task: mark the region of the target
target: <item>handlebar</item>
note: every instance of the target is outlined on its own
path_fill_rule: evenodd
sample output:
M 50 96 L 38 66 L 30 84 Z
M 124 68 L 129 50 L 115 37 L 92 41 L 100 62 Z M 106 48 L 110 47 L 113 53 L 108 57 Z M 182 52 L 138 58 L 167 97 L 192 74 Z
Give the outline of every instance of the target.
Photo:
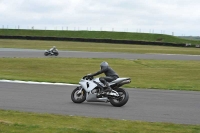
M 94 79 L 93 78 L 93 77 L 87 75 L 83 77 L 83 79 L 90 80 Z

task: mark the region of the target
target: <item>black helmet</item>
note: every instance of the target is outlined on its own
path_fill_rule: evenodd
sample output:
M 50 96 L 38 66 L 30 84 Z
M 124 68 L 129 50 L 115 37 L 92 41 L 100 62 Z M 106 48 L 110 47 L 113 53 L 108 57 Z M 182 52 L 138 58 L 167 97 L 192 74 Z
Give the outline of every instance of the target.
M 107 62 L 103 61 L 100 65 L 101 69 L 106 68 L 109 66 Z

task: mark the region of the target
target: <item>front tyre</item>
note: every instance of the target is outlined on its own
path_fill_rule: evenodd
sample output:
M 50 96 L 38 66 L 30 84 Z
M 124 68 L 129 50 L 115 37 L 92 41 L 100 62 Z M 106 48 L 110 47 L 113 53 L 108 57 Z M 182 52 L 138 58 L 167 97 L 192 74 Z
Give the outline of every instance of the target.
M 82 87 L 79 87 L 75 88 L 71 94 L 71 100 L 75 103 L 81 103 L 85 101 L 86 99 L 86 93 L 84 89 L 82 89 L 82 91 L 81 88 Z M 80 93 L 80 90 L 81 90 L 81 91 Z
M 45 56 L 49 56 L 47 55 L 50 53 L 46 52 L 44 54 Z
M 54 55 L 57 56 L 60 54 L 57 52 L 55 52 Z
M 111 104 L 116 107 L 120 107 L 124 105 L 128 102 L 129 96 L 128 92 L 125 90 L 121 88 L 116 89 L 118 90 L 114 90 L 118 92 L 119 96 L 120 97 L 111 98 L 109 99 Z

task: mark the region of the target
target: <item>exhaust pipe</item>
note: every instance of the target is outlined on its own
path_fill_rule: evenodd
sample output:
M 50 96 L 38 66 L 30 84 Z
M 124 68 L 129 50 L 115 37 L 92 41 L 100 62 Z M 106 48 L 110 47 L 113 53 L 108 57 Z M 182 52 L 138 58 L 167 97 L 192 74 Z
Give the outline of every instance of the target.
M 125 85 L 123 84 L 128 84 L 132 81 L 130 80 L 126 80 L 121 82 L 120 81 L 119 86 Z

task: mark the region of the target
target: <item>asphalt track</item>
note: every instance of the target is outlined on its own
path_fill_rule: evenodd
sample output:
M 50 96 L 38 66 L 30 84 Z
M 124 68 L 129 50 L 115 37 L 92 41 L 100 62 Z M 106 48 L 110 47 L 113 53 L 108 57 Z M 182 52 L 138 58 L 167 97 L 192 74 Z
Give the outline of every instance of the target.
M 81 104 L 76 104 L 72 102 L 70 97 L 71 93 L 75 86 L 57 85 L 34 84 L 14 83 L 9 83 L 0 81 L 0 109 L 16 110 L 23 111 L 45 113 L 50 113 L 72 115 L 95 117 L 109 118 L 130 120 L 134 120 L 156 122 L 165 122 L 185 124 L 200 124 L 200 92 L 186 91 L 155 90 L 147 89 L 126 89 L 129 93 L 130 97 L 128 102 L 125 106 L 118 108 L 119 107 L 114 107 L 109 103 L 93 103 L 85 102 Z M 91 52 L 73 52 L 61 51 L 59 57 L 80 57 L 84 58 L 88 57 L 97 58 L 115 58 L 138 59 L 157 59 L 180 60 L 199 60 L 199 56 L 163 55 L 148 54 L 140 56 L 140 54 L 131 54 L 109 53 L 104 54 L 100 53 Z M 39 50 L 32 50 L 0 49 L 0 57 L 20 57 L 24 58 L 31 57 L 43 57 L 43 51 Z
M 160 54 L 135 54 L 123 53 L 99 52 L 89 52 L 71 51 L 59 51 L 59 56 L 57 57 L 63 57 L 82 58 L 111 58 L 130 59 L 132 60 L 137 59 L 146 59 L 163 60 L 200 60 L 200 55 L 186 55 Z M 0 48 L 0 57 L 14 57 L 25 58 L 29 57 L 30 58 L 44 58 L 44 50 L 40 50 L 22 49 L 16 49 L 4 48 Z M 50 56 L 46 57 L 47 58 Z
M 25 111 L 31 112 L 48 113 L 60 114 L 73 115 L 94 117 L 119 119 L 132 120 L 147 121 L 154 122 L 169 122 L 185 124 L 200 124 L 200 92 L 174 91 L 155 90 L 141 89 L 125 89 L 129 92 L 130 98 L 128 102 L 125 106 L 121 107 L 114 107 L 109 103 L 95 103 L 85 102 L 81 104 L 76 104 L 71 101 L 71 93 L 75 86 L 53 85 L 30 84 L 16 83 L 8 83 L 0 82 L 0 108 L 3 109 Z

